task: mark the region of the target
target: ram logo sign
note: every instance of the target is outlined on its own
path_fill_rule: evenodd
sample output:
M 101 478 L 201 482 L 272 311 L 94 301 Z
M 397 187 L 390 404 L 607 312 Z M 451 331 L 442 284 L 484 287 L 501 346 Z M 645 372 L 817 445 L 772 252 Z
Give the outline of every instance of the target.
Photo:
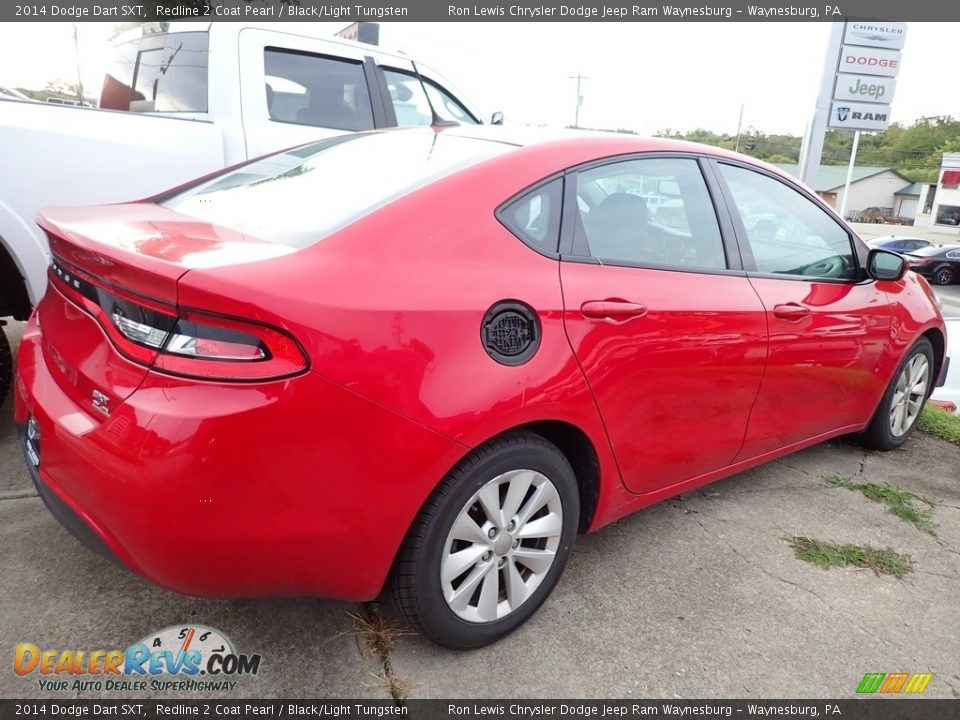
M 890 105 L 884 104 L 833 102 L 829 123 L 830 128 L 841 129 L 875 131 L 882 131 L 890 125 Z

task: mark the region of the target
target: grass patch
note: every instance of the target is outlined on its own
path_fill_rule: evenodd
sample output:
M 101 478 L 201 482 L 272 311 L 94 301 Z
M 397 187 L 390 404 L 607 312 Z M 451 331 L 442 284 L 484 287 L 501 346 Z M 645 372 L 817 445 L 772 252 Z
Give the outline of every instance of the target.
M 850 478 L 837 474 L 825 478 L 828 483 L 836 487 L 842 487 L 855 491 L 859 491 L 868 499 L 885 505 L 888 512 L 912 524 L 917 528 L 936 537 L 938 525 L 932 519 L 933 509 L 940 504 L 939 501 L 929 499 L 885 482 L 879 484 L 870 482 L 855 482 Z
M 795 536 L 788 541 L 797 558 L 826 570 L 832 567 L 853 567 L 873 570 L 876 575 L 885 574 L 900 579 L 914 570 L 909 555 L 898 553 L 890 548 L 880 549 L 865 545 L 839 545 L 801 536 Z
M 960 416 L 954 415 L 934 405 L 927 404 L 923 410 L 917 426 L 919 430 L 960 446 Z
M 383 668 L 381 677 L 391 698 L 398 705 L 403 705 L 405 700 L 409 698 L 410 685 L 394 673 L 391 655 L 397 641 L 400 637 L 414 634 L 398 623 L 384 617 L 380 610 L 379 604 L 375 602 L 364 603 L 361 611 L 346 613 L 352 627 L 334 637 L 354 636 L 363 640 L 365 646 L 361 649 L 364 659 L 376 658 Z

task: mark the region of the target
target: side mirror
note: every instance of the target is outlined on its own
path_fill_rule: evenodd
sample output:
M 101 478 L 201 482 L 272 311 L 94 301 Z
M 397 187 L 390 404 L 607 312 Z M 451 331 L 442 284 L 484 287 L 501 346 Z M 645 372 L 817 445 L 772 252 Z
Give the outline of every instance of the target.
M 894 281 L 902 279 L 909 267 L 908 263 L 905 258 L 895 253 L 880 249 L 873 249 L 869 251 L 867 263 L 867 270 L 869 277 L 878 280 L 889 280 Z
M 490 122 L 491 125 L 503 125 L 504 121 L 504 115 L 502 111 L 497 111 L 492 114 Z

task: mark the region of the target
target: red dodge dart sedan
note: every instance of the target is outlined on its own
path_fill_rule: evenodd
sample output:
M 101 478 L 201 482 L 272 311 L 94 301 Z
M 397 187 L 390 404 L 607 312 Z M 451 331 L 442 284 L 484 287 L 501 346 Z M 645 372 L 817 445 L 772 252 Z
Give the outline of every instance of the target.
M 423 128 L 342 136 L 268 156 L 139 203 L 41 213 L 52 252 L 48 290 L 26 328 L 20 350 L 15 413 L 28 466 L 44 501 L 65 526 L 95 549 L 158 584 L 182 593 L 214 597 L 312 595 L 368 601 L 389 587 L 402 615 L 433 640 L 454 648 L 478 647 L 510 633 L 534 613 L 557 584 L 578 533 L 595 530 L 639 508 L 832 437 L 856 432 L 871 446 L 889 450 L 905 442 L 945 366 L 945 329 L 931 290 L 895 253 L 869 249 L 816 196 L 773 168 L 721 150 L 672 141 L 596 135 L 517 139 L 496 129 Z

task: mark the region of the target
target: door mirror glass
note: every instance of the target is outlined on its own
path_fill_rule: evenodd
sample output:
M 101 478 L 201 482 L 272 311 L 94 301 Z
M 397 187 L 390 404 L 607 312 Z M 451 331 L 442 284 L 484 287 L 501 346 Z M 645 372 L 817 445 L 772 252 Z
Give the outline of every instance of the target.
M 881 280 L 898 280 L 902 278 L 906 271 L 907 267 L 907 263 L 903 257 L 895 253 L 878 249 L 874 249 L 869 252 L 868 261 L 867 265 L 869 276 L 874 279 Z
M 504 121 L 504 115 L 502 111 L 497 111 L 492 114 L 490 124 L 493 125 L 503 125 Z

